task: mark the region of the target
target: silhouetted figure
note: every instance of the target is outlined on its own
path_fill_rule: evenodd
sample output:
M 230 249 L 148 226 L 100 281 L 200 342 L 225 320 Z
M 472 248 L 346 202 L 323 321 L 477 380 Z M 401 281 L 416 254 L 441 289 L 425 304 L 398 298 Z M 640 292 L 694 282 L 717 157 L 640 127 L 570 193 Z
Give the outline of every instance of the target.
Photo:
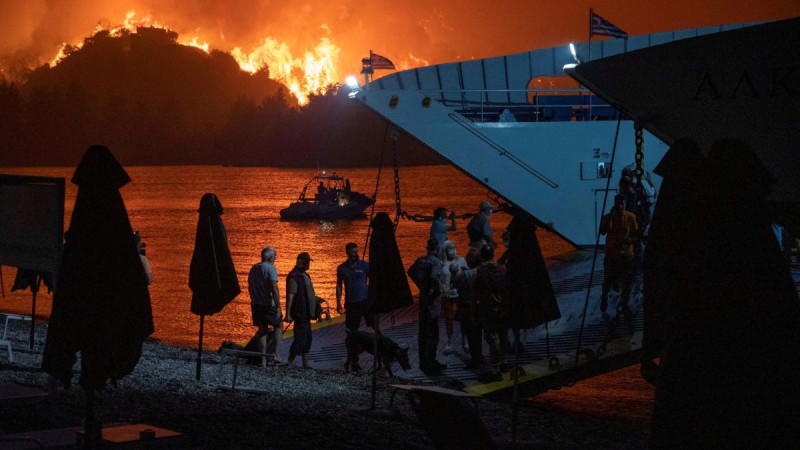
M 451 222 L 449 226 L 447 223 L 448 216 L 447 209 L 443 207 L 438 207 L 434 210 L 433 219 L 430 229 L 430 239 L 435 239 L 438 243 L 440 251 L 438 255 L 441 259 L 444 256 L 442 252 L 444 244 L 448 239 L 447 232 L 456 230 L 455 217 L 455 213 L 450 214 L 450 218 Z
M 638 227 L 635 215 L 626 210 L 626 197 L 622 194 L 617 194 L 614 199 L 614 205 L 611 211 L 602 217 L 599 233 L 606 236 L 604 263 L 604 277 L 600 303 L 600 310 L 605 313 L 607 306 L 608 293 L 613 289 L 620 291 L 620 298 L 617 308 L 629 319 L 633 318 L 628 303 L 635 273 L 634 256 L 634 245 L 637 241 Z
M 288 360 L 289 364 L 293 364 L 296 356 L 301 356 L 302 368 L 310 368 L 308 357 L 312 343 L 311 321 L 314 316 L 317 299 L 311 279 L 307 272 L 310 266 L 311 258 L 307 252 L 301 252 L 297 257 L 295 266 L 288 275 L 286 281 L 286 315 L 284 321 L 288 323 L 294 323 L 294 339 L 291 345 Z
M 419 331 L 418 336 L 420 368 L 425 374 L 438 374 L 447 366 L 436 361 L 436 357 L 439 340 L 439 319 L 442 309 L 442 298 L 445 288 L 441 261 L 437 256 L 439 249 L 438 241 L 429 238 L 426 248 L 428 253 L 417 258 L 408 271 L 409 276 L 419 289 Z
M 146 255 L 146 243 L 142 239 L 141 234 L 137 230 L 134 235 L 137 251 L 140 257 L 145 273 L 147 279 L 147 283 L 149 286 L 152 282 L 152 270 L 148 259 Z
M 688 234 L 683 245 L 696 260 L 687 269 L 672 267 L 668 253 L 648 255 L 647 270 L 675 272 L 683 279 L 672 280 L 677 286 L 668 293 L 674 300 L 659 312 L 665 317 L 660 369 L 657 385 L 650 442 L 650 448 L 800 448 L 800 437 L 795 430 L 800 417 L 800 359 L 800 337 L 796 331 L 800 318 L 800 304 L 792 278 L 775 241 L 765 199 L 773 180 L 772 176 L 744 143 L 730 140 L 715 142 L 708 155 L 709 169 L 704 180 L 693 180 L 691 189 L 699 191 L 699 197 L 688 196 L 692 214 L 686 216 Z M 670 221 L 674 219 L 660 215 L 659 220 Z M 664 289 L 657 284 L 646 290 Z
M 251 268 L 248 275 L 248 291 L 251 302 L 252 324 L 258 327 L 255 336 L 258 343 L 259 351 L 263 354 L 262 361 L 262 366 L 273 365 L 284 365 L 280 358 L 280 345 L 282 338 L 282 321 L 283 317 L 280 302 L 280 296 L 278 284 L 278 274 L 274 265 L 277 253 L 273 247 L 264 247 L 261 252 L 261 262 L 254 264 Z
M 690 284 L 695 283 L 705 245 L 699 244 L 701 238 L 695 235 L 703 230 L 697 230 L 697 219 L 706 204 L 707 191 L 705 181 L 709 172 L 708 164 L 697 144 L 687 139 L 679 139 L 672 146 L 655 169 L 655 173 L 663 178 L 657 206 L 654 210 L 649 232 L 647 251 L 644 258 L 644 328 L 642 373 L 647 380 L 654 384 L 658 369 L 652 360 L 662 354 L 664 334 L 675 326 L 669 322 L 675 319 L 677 314 L 681 314 L 682 302 L 700 301 Z
M 482 329 L 475 297 L 475 281 L 477 268 L 481 262 L 480 253 L 478 249 L 470 247 L 465 258 L 468 268 L 464 269 L 457 266 L 450 266 L 458 271 L 451 274 L 454 285 L 458 291 L 459 300 L 456 319 L 458 319 L 461 327 L 462 341 L 466 340 L 470 358 L 464 367 L 469 369 L 475 368 L 482 364 L 483 358 L 483 351 Z
M 368 312 L 369 289 L 368 285 L 369 269 L 369 263 L 359 257 L 358 245 L 352 242 L 345 244 L 346 260 L 336 268 L 336 311 L 340 314 L 345 314 L 345 328 L 350 331 L 358 331 L 363 317 L 366 325 L 375 329 L 377 325 L 374 314 Z M 360 371 L 359 356 L 354 354 L 351 363 L 355 372 Z M 346 339 L 351 339 L 352 334 L 348 334 Z M 342 305 L 342 296 L 344 296 L 344 309 Z
M 452 344 L 453 324 L 457 311 L 459 300 L 459 293 L 453 282 L 452 273 L 468 267 L 464 258 L 458 255 L 455 242 L 448 240 L 443 244 L 442 269 L 444 280 L 444 285 L 446 289 L 442 299 L 445 324 L 446 342 L 444 350 L 445 355 L 452 353 Z
M 504 360 L 510 347 L 508 337 L 509 306 L 508 301 L 506 267 L 494 261 L 494 248 L 486 243 L 480 250 L 480 254 L 482 262 L 476 271 L 475 292 L 475 299 L 484 333 L 484 338 L 489 347 L 492 377 L 496 378 L 500 377 L 500 365 Z
M 480 249 L 486 244 L 491 245 L 493 249 L 498 247 L 493 237 L 493 233 L 490 221 L 490 217 L 494 209 L 493 205 L 486 201 L 482 201 L 479 206 L 479 213 L 474 216 L 467 225 L 467 232 L 470 239 L 470 246 Z

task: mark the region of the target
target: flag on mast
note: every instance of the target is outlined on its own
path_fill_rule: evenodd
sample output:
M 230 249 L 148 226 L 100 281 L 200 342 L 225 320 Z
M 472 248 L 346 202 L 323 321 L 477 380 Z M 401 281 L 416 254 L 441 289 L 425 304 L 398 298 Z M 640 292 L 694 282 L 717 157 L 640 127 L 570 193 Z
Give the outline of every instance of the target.
M 593 9 L 590 8 L 590 32 L 589 34 L 590 38 L 595 35 L 601 35 L 627 39 L 628 33 L 619 28 L 600 16 L 594 13 Z
M 387 58 L 378 54 L 374 53 L 370 50 L 370 56 L 371 64 L 373 69 L 386 69 L 395 70 L 394 64 Z

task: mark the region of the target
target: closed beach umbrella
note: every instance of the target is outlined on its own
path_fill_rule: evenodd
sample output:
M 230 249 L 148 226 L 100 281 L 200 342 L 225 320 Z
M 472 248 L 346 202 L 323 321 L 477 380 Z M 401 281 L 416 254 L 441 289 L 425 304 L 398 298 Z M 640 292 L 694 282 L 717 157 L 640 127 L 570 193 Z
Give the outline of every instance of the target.
M 508 227 L 510 239 L 508 253 L 507 271 L 510 308 L 510 324 L 513 328 L 522 329 L 534 328 L 544 323 L 559 319 L 561 315 L 538 240 L 534 221 L 524 213 L 520 213 L 513 218 Z
M 214 314 L 220 311 L 241 292 L 238 280 L 230 251 L 228 247 L 226 230 L 221 218 L 223 208 L 216 195 L 212 193 L 207 193 L 200 199 L 199 216 L 196 234 L 195 246 L 190 265 L 189 284 L 192 291 L 191 312 L 200 315 L 200 327 L 196 378 L 200 380 L 202 345 L 204 316 Z
M 413 299 L 395 237 L 393 225 L 387 214 L 382 212 L 376 215 L 370 224 L 373 229 L 369 246 L 369 311 L 375 313 L 387 313 L 393 310 L 413 304 Z
M 65 235 L 65 244 L 41 368 L 65 384 L 70 383 L 77 352 L 81 353 L 81 372 L 79 382 L 87 394 L 86 429 L 88 439 L 99 436 L 99 424 L 95 423 L 92 403 L 94 391 L 102 390 L 108 380 L 118 380 L 131 372 L 139 361 L 143 341 L 154 331 L 150 301 L 145 273 L 135 245 L 133 233 L 119 189 L 131 180 L 108 149 L 102 146 L 90 146 L 76 169 L 72 182 L 79 186 L 69 228 Z
M 371 222 L 372 232 L 371 239 L 369 243 L 369 268 L 368 307 L 370 312 L 377 314 L 390 312 L 396 309 L 414 304 L 413 299 L 395 237 L 393 225 L 387 213 L 381 212 L 376 215 Z M 373 373 L 371 403 L 371 409 L 375 409 L 377 361 L 378 357 L 377 332 L 376 331 L 373 352 Z

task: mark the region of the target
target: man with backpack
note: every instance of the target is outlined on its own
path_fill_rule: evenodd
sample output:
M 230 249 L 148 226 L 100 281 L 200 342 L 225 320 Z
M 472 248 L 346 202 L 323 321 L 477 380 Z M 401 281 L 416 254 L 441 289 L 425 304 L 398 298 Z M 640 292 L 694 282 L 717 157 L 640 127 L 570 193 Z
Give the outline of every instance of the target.
M 479 213 L 474 216 L 467 225 L 467 232 L 470 239 L 470 246 L 480 250 L 486 244 L 490 245 L 493 249 L 499 247 L 493 238 L 493 232 L 489 218 L 492 213 L 494 208 L 492 204 L 487 201 L 482 201 L 479 206 Z
M 437 257 L 439 246 L 437 239 L 429 239 L 427 243 L 427 254 L 416 259 L 407 272 L 409 276 L 419 289 L 419 331 L 418 335 L 420 370 L 429 375 L 439 375 L 447 366 L 438 362 L 436 358 L 439 340 L 439 326 L 438 321 L 441 314 L 444 277 L 442 270 L 442 261 Z

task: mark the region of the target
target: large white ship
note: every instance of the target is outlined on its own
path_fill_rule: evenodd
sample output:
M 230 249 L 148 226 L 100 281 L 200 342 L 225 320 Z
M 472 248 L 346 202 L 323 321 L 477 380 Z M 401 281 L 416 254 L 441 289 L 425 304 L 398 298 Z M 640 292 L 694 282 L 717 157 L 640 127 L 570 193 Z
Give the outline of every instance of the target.
M 746 140 L 778 181 L 770 200 L 789 216 L 798 213 L 800 161 L 800 52 L 800 18 L 782 21 L 701 28 L 578 44 L 573 55 L 569 45 L 492 58 L 411 69 L 380 78 L 357 90 L 352 96 L 402 131 L 419 140 L 477 181 L 577 247 L 575 252 L 548 260 L 547 268 L 561 317 L 524 333 L 524 351 L 509 360 L 500 379 L 484 379 L 481 372 L 464 365 L 469 356 L 456 352 L 445 358 L 444 380 L 458 379 L 469 393 L 500 396 L 518 381 L 528 395 L 640 361 L 643 336 L 643 302 L 641 277 L 636 280 L 631 297 L 632 320 L 620 320 L 613 308 L 618 302 L 617 294 L 609 295 L 609 315 L 599 310 L 600 285 L 603 279 L 602 256 L 590 250 L 603 242 L 597 234 L 600 217 L 609 207 L 623 168 L 634 163 L 637 149 L 643 153 L 643 170 L 652 171 L 675 139 L 691 136 L 705 148 L 720 136 Z M 336 367 L 343 363 L 344 324 L 337 320 L 317 332 L 311 354 L 314 365 Z M 415 342 L 417 304 L 395 312 L 392 325 L 384 328 L 386 335 L 401 342 Z M 401 376 L 437 381 L 416 369 L 416 351 L 411 354 L 414 370 Z M 635 124 L 643 128 L 643 145 L 637 145 Z M 564 82 L 565 65 L 568 73 L 582 84 Z M 800 283 L 800 272 L 795 264 L 791 270 L 796 284 Z M 652 177 L 656 190 L 660 180 Z M 583 63 L 590 53 L 594 60 Z

